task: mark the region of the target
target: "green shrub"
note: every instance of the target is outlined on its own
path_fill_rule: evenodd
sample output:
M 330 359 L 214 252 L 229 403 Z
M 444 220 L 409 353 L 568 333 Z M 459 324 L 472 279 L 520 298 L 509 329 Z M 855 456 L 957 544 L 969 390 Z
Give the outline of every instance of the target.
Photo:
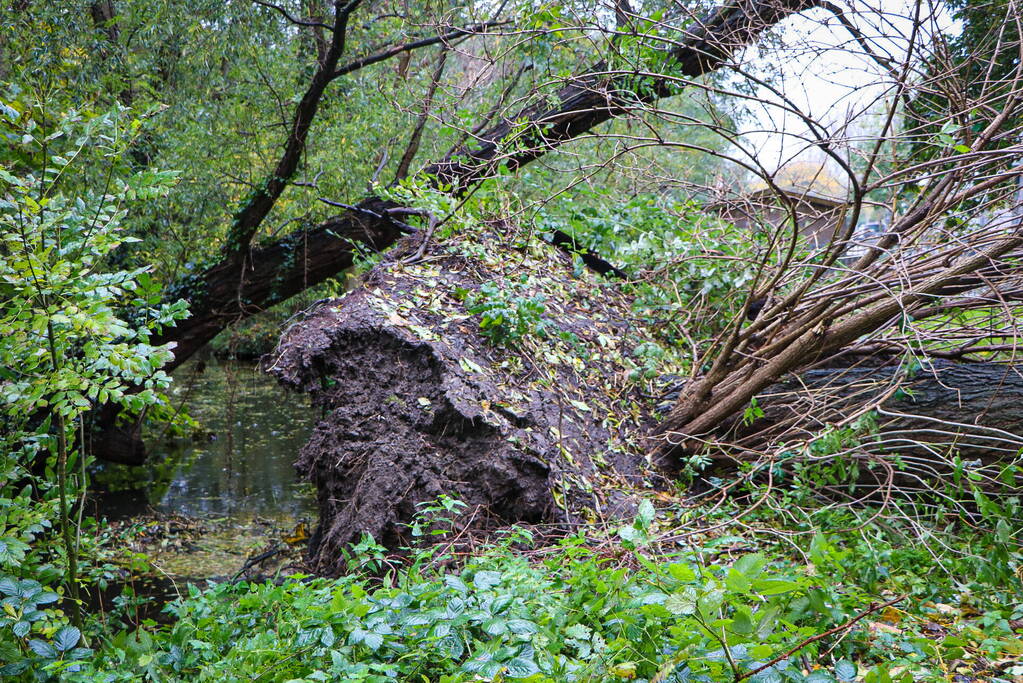
M 543 317 L 545 310 L 545 300 L 542 294 L 529 292 L 527 279 L 523 277 L 522 281 L 501 287 L 493 283 L 483 284 L 478 292 L 467 296 L 466 305 L 469 312 L 480 316 L 480 329 L 482 334 L 497 344 L 513 345 L 528 336 L 537 337 L 544 337 L 551 326 L 550 322 Z
M 167 631 L 121 633 L 108 642 L 87 679 L 185 681 L 240 680 L 305 681 L 436 681 L 446 683 L 483 680 L 568 681 L 725 681 L 763 667 L 830 625 L 834 616 L 807 575 L 775 565 L 760 554 L 747 554 L 730 565 L 703 566 L 684 556 L 651 560 L 637 549 L 609 556 L 579 535 L 566 540 L 540 563 L 512 550 L 512 539 L 489 549 L 457 571 L 445 573 L 431 551 L 420 552 L 406 568 L 389 573 L 384 580 L 350 576 L 334 580 L 293 578 L 282 584 L 219 584 L 202 591 L 191 586 L 189 597 L 172 606 L 177 621 Z M 755 681 L 837 681 L 850 664 L 839 662 L 836 676 L 823 669 L 808 671 L 786 656 L 749 679 Z M 629 548 L 643 545 L 654 514 L 648 502 L 635 522 L 618 533 Z M 814 659 L 816 643 L 801 652 Z M 361 554 L 375 556 L 368 543 Z
M 111 402 L 136 411 L 159 404 L 169 378 L 160 368 L 172 357 L 169 348 L 150 345 L 152 335 L 186 315 L 185 301 L 165 305 L 147 267 L 121 271 L 110 266 L 118 247 L 129 240 L 120 226 L 132 201 L 156 198 L 170 189 L 176 174 L 151 170 L 128 174 L 121 159 L 142 124 L 118 107 L 106 113 L 49 109 L 46 94 L 17 93 L 12 87 L 0 103 L 0 135 L 7 143 L 0 151 L 0 606 L 0 675 L 35 674 L 76 668 L 89 651 L 81 646 L 82 632 L 79 555 L 94 543 L 82 538 L 88 463 L 83 447 L 88 413 Z M 58 592 L 50 589 L 62 581 L 65 600 L 58 608 Z M 54 567 L 63 564 L 63 578 Z

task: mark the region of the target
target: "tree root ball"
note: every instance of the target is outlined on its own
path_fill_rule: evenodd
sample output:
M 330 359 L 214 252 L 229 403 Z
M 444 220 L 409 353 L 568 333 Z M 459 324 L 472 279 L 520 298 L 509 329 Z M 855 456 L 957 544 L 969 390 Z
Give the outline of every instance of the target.
M 631 514 L 633 490 L 657 480 L 635 438 L 647 421 L 640 384 L 630 379 L 632 348 L 653 339 L 642 329 L 627 322 L 630 301 L 596 275 L 574 273 L 570 259 L 542 245 L 511 255 L 493 242 L 477 242 L 471 259 L 460 252 L 467 245 L 456 242 L 429 250 L 425 259 L 411 265 L 401 260 L 414 246 L 398 250 L 370 273 L 361 287 L 341 298 L 321 303 L 284 334 L 278 350 L 266 360 L 267 369 L 288 387 L 310 393 L 323 416 L 298 458 L 297 469 L 317 486 L 320 522 L 309 553 L 314 569 L 325 574 L 341 573 L 346 548 L 368 534 L 389 549 L 410 544 L 409 527 L 422 505 L 447 495 L 465 502 L 464 524 L 483 531 L 510 524 L 563 523 Z M 498 346 L 482 335 L 479 318 L 468 313 L 464 300 L 487 282 L 514 282 L 512 290 L 544 301 L 545 333 L 522 338 L 513 346 Z

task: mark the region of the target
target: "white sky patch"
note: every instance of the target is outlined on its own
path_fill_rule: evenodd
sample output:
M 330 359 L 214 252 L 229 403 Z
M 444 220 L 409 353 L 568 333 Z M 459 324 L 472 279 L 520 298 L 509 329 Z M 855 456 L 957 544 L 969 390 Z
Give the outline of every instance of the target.
M 771 87 L 757 87 L 757 97 L 764 101 L 752 103 L 753 118 L 742 127 L 741 143 L 768 172 L 794 161 L 816 161 L 831 167 L 836 166 L 814 142 L 821 138 L 832 141 L 834 150 L 876 134 L 896 92 L 894 76 L 871 56 L 830 11 L 818 8 L 789 19 L 780 32 L 781 47 L 769 46 L 749 50 L 739 63 L 760 78 L 771 79 Z M 900 78 L 910 55 L 909 80 L 916 78 L 914 66 L 930 51 L 932 36 L 956 30 L 953 21 L 930 0 L 854 0 L 840 5 L 876 56 L 889 60 Z

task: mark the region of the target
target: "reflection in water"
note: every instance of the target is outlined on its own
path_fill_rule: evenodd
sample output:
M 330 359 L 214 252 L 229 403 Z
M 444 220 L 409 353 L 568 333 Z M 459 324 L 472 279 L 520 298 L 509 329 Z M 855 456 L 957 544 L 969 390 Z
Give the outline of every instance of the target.
M 315 414 L 305 397 L 287 393 L 273 380 L 247 362 L 211 360 L 187 362 L 175 372 L 170 396 L 174 405 L 182 403 L 186 411 L 200 423 L 208 438 L 200 439 L 179 439 L 156 446 L 154 455 L 179 462 L 166 491 L 151 491 L 150 501 L 161 511 L 200 516 L 226 516 L 238 519 L 249 519 L 256 516 L 274 519 L 294 519 L 312 514 L 315 508 L 311 485 L 298 481 L 292 465 L 316 421 Z

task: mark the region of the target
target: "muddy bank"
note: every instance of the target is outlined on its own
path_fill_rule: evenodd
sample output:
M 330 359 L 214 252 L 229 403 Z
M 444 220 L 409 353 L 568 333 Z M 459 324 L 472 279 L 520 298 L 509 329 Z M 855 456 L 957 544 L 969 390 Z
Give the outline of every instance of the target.
M 630 303 L 613 284 L 587 271 L 578 272 L 569 257 L 541 244 L 520 250 L 504 246 L 496 234 L 428 246 L 422 259 L 410 259 L 418 244 L 394 251 L 368 275 L 363 286 L 340 299 L 323 302 L 283 335 L 279 348 L 265 365 L 287 387 L 308 393 L 323 414 L 296 465 L 317 487 L 321 523 L 311 545 L 311 560 L 318 572 L 341 572 L 343 549 L 366 533 L 392 549 L 409 543 L 407 527 L 420 506 L 446 493 L 468 504 L 463 523 L 484 530 L 514 523 L 566 523 L 631 513 L 631 490 L 651 484 L 652 470 L 635 438 L 647 418 L 634 350 L 653 341 L 648 332 L 630 321 Z M 480 317 L 469 313 L 467 304 L 489 296 L 511 305 L 531 298 L 542 310 L 531 332 L 513 345 L 498 345 L 481 333 Z

